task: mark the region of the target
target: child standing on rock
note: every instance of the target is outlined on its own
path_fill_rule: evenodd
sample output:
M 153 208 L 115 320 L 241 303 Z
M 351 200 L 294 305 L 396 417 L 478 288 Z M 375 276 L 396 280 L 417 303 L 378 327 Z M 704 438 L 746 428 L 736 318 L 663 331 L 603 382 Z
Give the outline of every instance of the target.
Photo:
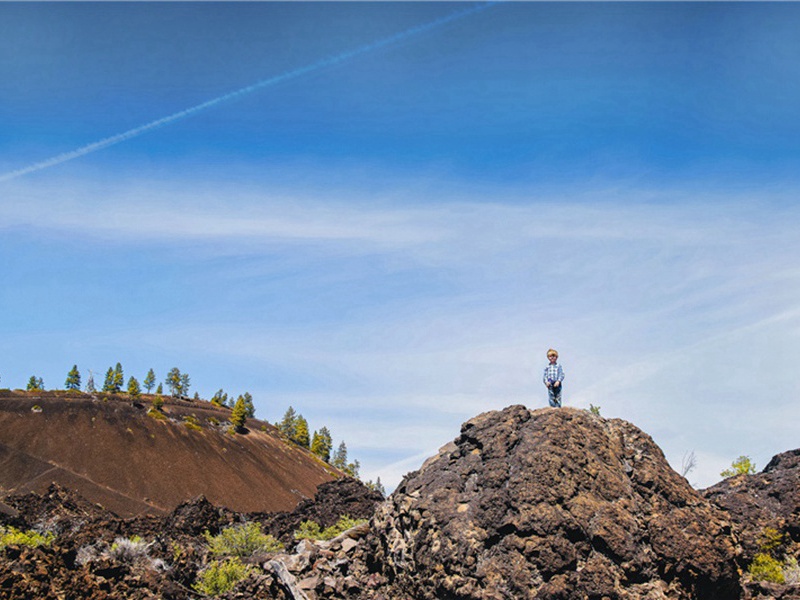
M 558 352 L 553 349 L 549 349 L 547 353 L 549 364 L 545 367 L 543 381 L 548 390 L 548 399 L 551 407 L 562 407 L 561 397 L 562 389 L 562 382 L 564 378 L 564 373 L 562 367 L 557 363 L 558 357 Z

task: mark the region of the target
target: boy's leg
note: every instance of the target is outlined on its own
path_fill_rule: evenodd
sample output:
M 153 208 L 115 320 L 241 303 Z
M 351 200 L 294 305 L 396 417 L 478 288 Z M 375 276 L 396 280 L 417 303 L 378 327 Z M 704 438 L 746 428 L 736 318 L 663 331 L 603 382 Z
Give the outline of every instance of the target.
M 548 388 L 548 397 L 549 403 L 551 407 L 561 407 L 561 386 L 557 387 L 552 387 L 552 386 Z

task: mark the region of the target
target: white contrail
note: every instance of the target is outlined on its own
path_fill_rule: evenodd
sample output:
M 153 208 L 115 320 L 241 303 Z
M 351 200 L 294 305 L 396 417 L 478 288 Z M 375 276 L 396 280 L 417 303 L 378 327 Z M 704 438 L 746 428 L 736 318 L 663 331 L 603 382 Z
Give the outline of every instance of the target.
M 148 131 L 153 130 L 226 102 L 231 101 L 266 87 L 302 76 L 311 72 L 332 66 L 362 54 L 396 43 L 413 36 L 418 35 L 490 7 L 497 2 L 487 2 L 457 11 L 423 24 L 415 26 L 390 36 L 315 62 L 257 82 L 194 106 L 121 133 L 55 156 L 46 160 L 0 175 L 0 182 L 7 181 L 54 166 L 61 164 L 138 136 Z

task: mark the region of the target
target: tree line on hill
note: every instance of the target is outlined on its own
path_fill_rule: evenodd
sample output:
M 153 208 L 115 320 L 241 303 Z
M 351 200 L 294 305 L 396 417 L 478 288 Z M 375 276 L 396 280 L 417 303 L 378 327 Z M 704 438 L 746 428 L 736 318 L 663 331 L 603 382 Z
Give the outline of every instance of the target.
M 140 383 L 137 378 L 133 376 L 129 377 L 125 391 L 131 398 L 136 399 L 142 394 L 143 390 L 150 394 L 155 390 L 155 394 L 159 396 L 164 395 L 164 383 L 173 398 L 187 399 L 191 385 L 191 380 L 188 373 L 182 373 L 179 368 L 173 367 L 168 373 L 163 383 L 157 382 L 155 371 L 151 368 Z M 102 387 L 98 390 L 94 378 L 94 374 L 90 371 L 89 376 L 83 389 L 87 393 L 95 393 L 99 391 L 106 393 L 121 393 L 125 384 L 124 374 L 122 365 L 118 362 L 114 367 L 109 367 L 106 372 Z M 211 400 L 213 404 L 233 409 L 239 400 L 243 402 L 246 418 L 255 418 L 255 408 L 252 395 L 247 392 L 235 398 L 219 390 Z M 68 372 L 64 387 L 65 390 L 80 391 L 82 386 L 82 377 L 77 365 L 73 365 L 72 369 Z M 45 391 L 45 386 L 42 378 L 32 375 L 29 379 L 26 387 L 27 391 Z M 195 393 L 194 400 L 200 400 L 199 394 Z
M 309 450 L 326 463 L 359 480 L 360 463 L 357 459 L 349 460 L 346 442 L 342 441 L 334 451 L 331 431 L 325 425 L 311 434 L 307 420 L 290 406 L 275 426 L 290 441 Z M 171 397 L 187 399 L 191 385 L 190 376 L 175 367 L 169 371 L 163 383 L 157 381 L 155 373 L 151 367 L 140 384 L 136 377 L 129 377 L 125 390 L 132 400 L 138 399 L 144 390 L 150 395 L 155 387 L 152 410 L 160 413 L 163 406 L 164 383 L 168 387 Z M 248 391 L 234 398 L 220 388 L 209 401 L 214 405 L 231 409 L 230 421 L 234 432 L 242 432 L 248 418 L 255 418 L 255 408 L 252 396 Z M 107 369 L 100 392 L 111 393 L 121 393 L 125 384 L 124 372 L 121 363 L 117 362 L 115 366 Z M 77 365 L 73 365 L 67 375 L 64 390 L 81 391 L 82 377 Z M 30 391 L 46 391 L 42 378 L 32 375 L 29 379 L 26 389 Z M 85 393 L 97 393 L 97 388 L 91 370 L 84 386 Z M 366 485 L 386 495 L 379 476 L 375 482 L 367 481 Z M 200 400 L 199 394 L 195 392 L 194 399 Z
M 350 461 L 348 457 L 348 451 L 346 443 L 342 440 L 335 451 L 330 430 L 325 425 L 311 435 L 307 420 L 301 414 L 297 413 L 293 407 L 289 406 L 281 420 L 275 423 L 278 430 L 287 438 L 296 444 L 309 450 L 320 459 L 352 477 L 359 479 L 360 462 L 356 459 Z M 379 476 L 374 483 L 370 480 L 363 483 L 369 487 L 378 491 L 385 496 L 385 491 Z

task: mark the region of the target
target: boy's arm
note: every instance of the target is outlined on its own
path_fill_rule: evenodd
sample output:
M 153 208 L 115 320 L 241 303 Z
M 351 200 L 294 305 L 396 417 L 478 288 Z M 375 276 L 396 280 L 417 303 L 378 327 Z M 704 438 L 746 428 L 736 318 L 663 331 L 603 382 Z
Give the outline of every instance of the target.
M 559 364 L 558 369 L 558 380 L 559 382 L 563 382 L 564 378 L 564 373 L 563 369 Z

